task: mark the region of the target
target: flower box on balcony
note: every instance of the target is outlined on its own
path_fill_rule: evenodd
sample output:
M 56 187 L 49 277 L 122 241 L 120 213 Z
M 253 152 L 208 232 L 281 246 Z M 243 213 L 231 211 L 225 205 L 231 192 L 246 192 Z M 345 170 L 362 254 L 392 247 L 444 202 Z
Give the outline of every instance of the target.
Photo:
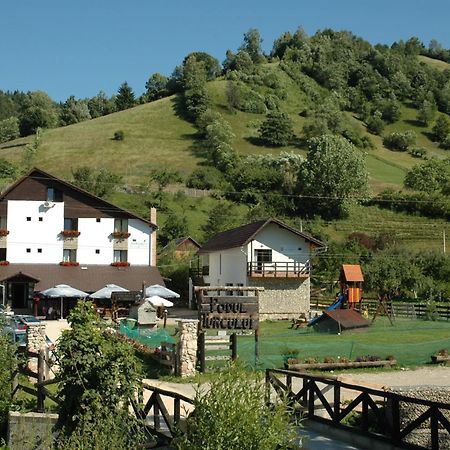
M 115 239 L 125 239 L 129 238 L 131 234 L 128 232 L 116 231 L 112 233 L 112 237 Z
M 130 263 L 128 262 L 122 261 L 119 261 L 111 263 L 111 266 L 116 267 L 126 267 L 130 266 Z
M 5 229 L 0 229 L 0 237 L 5 237 L 9 234 L 9 230 Z
M 59 263 L 61 264 L 59 265 L 69 267 L 74 267 L 79 266 L 79 263 L 74 261 L 63 261 Z
M 77 230 L 64 230 L 62 231 L 61 232 L 62 236 L 68 238 L 74 238 L 79 236 L 80 234 L 81 233 Z
M 0 261 L 0 266 L 8 266 L 10 264 L 9 261 Z

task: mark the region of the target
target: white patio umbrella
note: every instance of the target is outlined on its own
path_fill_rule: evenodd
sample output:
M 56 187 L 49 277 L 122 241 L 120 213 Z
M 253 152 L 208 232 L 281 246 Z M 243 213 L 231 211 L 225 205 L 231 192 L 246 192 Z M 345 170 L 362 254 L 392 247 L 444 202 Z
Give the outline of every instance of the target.
M 55 298 L 61 297 L 61 320 L 63 317 L 63 301 L 64 297 L 77 298 L 83 298 L 88 297 L 88 293 L 85 292 L 64 284 L 60 284 L 55 286 L 56 287 L 49 288 L 40 292 L 40 294 L 46 297 Z
M 92 298 L 103 299 L 111 299 L 111 296 L 112 292 L 128 292 L 130 291 L 120 286 L 113 284 L 107 284 L 106 286 L 91 294 L 88 296 Z
M 180 298 L 179 294 L 163 286 L 156 284 L 151 286 L 150 286 L 145 289 L 145 296 L 147 297 L 158 296 L 164 298 Z
M 172 307 L 173 305 L 174 304 L 170 301 L 158 296 L 152 296 L 148 298 L 146 298 L 146 301 L 149 301 L 153 306 L 160 307 L 160 306 L 167 307 Z

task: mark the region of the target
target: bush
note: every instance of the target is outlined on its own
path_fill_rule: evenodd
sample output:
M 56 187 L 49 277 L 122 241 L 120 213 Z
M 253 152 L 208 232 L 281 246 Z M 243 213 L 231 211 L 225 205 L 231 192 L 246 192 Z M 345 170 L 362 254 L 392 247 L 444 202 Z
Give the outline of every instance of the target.
M 6 428 L 8 414 L 12 400 L 12 375 L 17 366 L 17 359 L 15 346 L 11 344 L 9 337 L 3 334 L 0 334 L 0 362 L 1 360 L 0 369 L 0 436 L 3 435 Z M 0 317 L 0 327 L 4 326 Z
M 15 117 L 11 117 L 0 121 L 0 143 L 6 142 L 18 138 L 20 135 L 19 124 L 19 120 Z
M 123 130 L 119 130 L 115 132 L 114 135 L 113 139 L 117 141 L 123 141 L 125 136 L 125 134 Z
M 392 150 L 407 151 L 409 147 L 413 146 L 416 141 L 416 134 L 412 131 L 409 130 L 402 133 L 400 132 L 394 132 L 390 134 L 383 139 L 383 145 Z
M 412 147 L 408 149 L 408 153 L 413 157 L 417 158 L 426 159 L 427 157 L 427 150 L 421 147 Z
M 175 448 L 182 450 L 243 450 L 264 450 L 287 449 L 292 448 L 297 437 L 295 426 L 290 421 L 286 404 L 282 402 L 272 405 L 267 404 L 265 398 L 265 388 L 261 374 L 255 374 L 253 378 L 249 374 L 232 367 L 229 371 L 221 373 L 212 381 L 208 392 L 198 389 L 194 401 L 195 413 L 188 418 L 186 433 L 175 440 Z

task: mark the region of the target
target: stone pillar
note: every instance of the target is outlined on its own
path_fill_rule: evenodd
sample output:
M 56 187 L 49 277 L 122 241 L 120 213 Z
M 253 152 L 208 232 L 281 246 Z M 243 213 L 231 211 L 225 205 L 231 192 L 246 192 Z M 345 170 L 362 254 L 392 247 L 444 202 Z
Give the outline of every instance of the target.
M 179 320 L 177 323 L 177 330 L 180 338 L 177 347 L 177 375 L 184 377 L 194 376 L 196 372 L 197 350 L 198 320 Z
M 39 354 L 40 350 L 46 348 L 46 327 L 45 323 L 32 323 L 28 324 L 26 336 L 26 351 L 35 353 Z M 38 371 L 38 357 L 28 357 L 28 367 L 31 371 L 36 372 Z
M 32 323 L 28 324 L 26 340 L 26 345 L 27 351 L 38 353 L 41 349 L 46 347 L 46 324 L 42 323 Z

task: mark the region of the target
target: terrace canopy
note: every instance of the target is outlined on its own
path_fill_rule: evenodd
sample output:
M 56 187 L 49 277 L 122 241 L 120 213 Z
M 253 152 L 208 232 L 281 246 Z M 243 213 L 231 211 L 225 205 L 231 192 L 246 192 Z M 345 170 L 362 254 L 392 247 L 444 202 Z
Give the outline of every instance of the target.
M 64 298 L 86 298 L 89 294 L 85 292 L 64 284 L 60 284 L 42 291 L 39 293 L 45 297 L 56 298 L 61 298 L 61 303 L 60 318 L 63 319 L 63 314 Z
M 147 297 L 158 296 L 164 298 L 180 298 L 179 294 L 163 286 L 156 284 L 151 286 L 150 286 L 145 289 L 145 296 Z

